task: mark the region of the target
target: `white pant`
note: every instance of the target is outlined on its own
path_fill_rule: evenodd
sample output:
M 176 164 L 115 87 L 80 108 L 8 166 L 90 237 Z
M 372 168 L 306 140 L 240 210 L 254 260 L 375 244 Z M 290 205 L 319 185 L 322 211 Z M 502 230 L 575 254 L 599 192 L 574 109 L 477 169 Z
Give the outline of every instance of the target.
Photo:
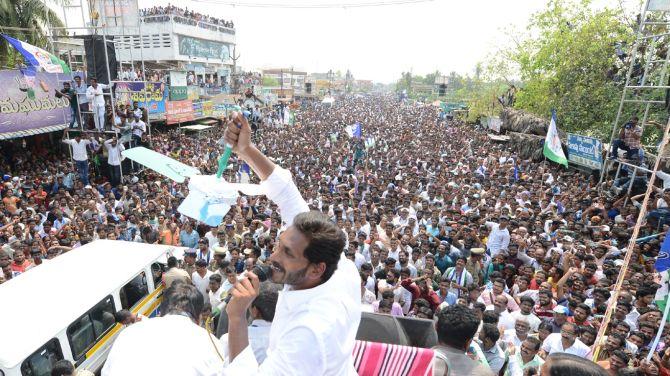
M 104 131 L 105 121 L 105 107 L 103 106 L 93 106 L 92 108 L 95 126 L 98 131 Z

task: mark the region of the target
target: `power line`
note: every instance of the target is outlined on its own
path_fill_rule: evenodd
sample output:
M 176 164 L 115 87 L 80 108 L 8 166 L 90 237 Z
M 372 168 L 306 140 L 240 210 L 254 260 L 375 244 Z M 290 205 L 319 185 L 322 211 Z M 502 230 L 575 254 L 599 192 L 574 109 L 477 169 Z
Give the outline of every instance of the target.
M 345 3 L 299 4 L 295 3 L 291 4 L 255 3 L 240 2 L 236 1 L 216 0 L 192 0 L 195 2 L 222 5 L 226 5 L 236 7 L 261 8 L 294 9 L 321 9 L 344 8 L 354 8 L 377 7 L 414 4 L 432 2 L 436 0 L 396 0 L 354 3 Z

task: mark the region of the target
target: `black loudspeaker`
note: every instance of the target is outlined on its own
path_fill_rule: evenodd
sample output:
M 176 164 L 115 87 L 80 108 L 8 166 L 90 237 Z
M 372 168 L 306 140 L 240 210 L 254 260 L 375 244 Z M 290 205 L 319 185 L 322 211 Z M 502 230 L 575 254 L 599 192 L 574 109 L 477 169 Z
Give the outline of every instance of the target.
M 376 342 L 400 345 L 424 348 L 431 348 L 437 344 L 437 333 L 436 333 L 433 320 L 394 316 L 382 314 L 363 312 L 361 316 L 361 320 L 356 337 L 357 340 Z
M 107 55 L 105 55 L 103 36 L 98 35 L 84 36 L 84 45 L 86 57 L 87 69 L 87 77 L 95 77 L 99 83 L 109 84 L 107 68 L 109 66 L 109 76 L 113 82 L 118 79 L 118 69 L 113 37 L 107 35 L 106 42 Z
M 439 87 L 438 92 L 439 90 L 439 96 L 443 96 L 445 95 L 447 86 L 444 84 L 440 84 Z
M 305 83 L 305 90 L 306 94 L 311 94 L 312 92 L 312 83 Z

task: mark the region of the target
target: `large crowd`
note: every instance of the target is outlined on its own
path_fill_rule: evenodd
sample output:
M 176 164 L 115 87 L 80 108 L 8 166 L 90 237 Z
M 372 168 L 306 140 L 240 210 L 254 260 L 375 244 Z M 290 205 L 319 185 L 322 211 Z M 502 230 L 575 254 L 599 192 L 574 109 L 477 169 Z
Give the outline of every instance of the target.
M 140 9 L 140 17 L 146 17 L 143 22 L 163 22 L 169 20 L 171 16 L 177 16 L 173 18 L 177 22 L 201 26 L 215 25 L 227 28 L 234 28 L 234 24 L 232 21 L 228 21 L 208 15 L 202 14 L 186 8 L 182 8 L 169 4 L 166 6 L 156 6 L 144 9 Z M 167 17 L 159 17 L 161 16 L 169 16 Z
M 295 127 L 261 127 L 255 136 L 259 149 L 290 171 L 309 207 L 329 215 L 347 236 L 346 256 L 358 266 L 364 311 L 437 320 L 451 306 L 463 306 L 479 328 L 467 350 L 468 359 L 494 374 L 522 375 L 537 374 L 547 356 L 559 352 L 592 359 L 597 335 L 625 256 L 628 243 L 640 209 L 638 201 L 626 199 L 626 192 L 600 195 L 592 178 L 574 170 L 521 159 L 504 143 L 493 143 L 485 133 L 457 120 L 443 123 L 432 106 L 400 103 L 392 97 L 341 98 L 331 106 L 310 103 L 298 111 Z M 45 148 L 23 149 L 20 144 L 2 148 L 0 222 L 0 282 L 14 278 L 71 249 L 102 238 L 188 247 L 187 257 L 179 266 L 209 300 L 215 312 L 238 275 L 265 261 L 276 243 L 281 219 L 276 206 L 264 197 L 242 197 L 217 227 L 210 227 L 181 215 L 176 209 L 188 192 L 187 184 L 178 184 L 148 170 L 126 173 L 122 180 L 104 168 L 87 168 L 93 156 L 116 163 L 110 142 L 81 135 L 54 151 Z M 670 335 L 652 348 L 653 337 L 665 323 L 653 297 L 659 286 L 654 264 L 664 237 L 652 236 L 668 229 L 647 221 L 639 234 L 647 240 L 636 244 L 603 345 L 594 360 L 611 375 L 667 375 L 670 368 Z M 157 151 L 211 174 L 216 172 L 219 134 L 209 139 L 192 138 L 174 131 L 143 134 L 141 142 Z M 226 175 L 228 181 L 258 181 L 246 166 L 233 158 L 233 168 Z M 343 129 L 358 121 L 362 126 L 363 139 L 350 138 Z M 65 156 L 71 143 L 83 143 L 77 164 Z M 456 374 L 459 366 L 474 369 L 462 361 L 452 363 Z M 449 348 L 450 342 L 438 333 L 441 344 Z M 446 350 L 441 353 L 448 359 L 458 356 Z M 670 200 L 668 193 L 660 193 L 658 200 Z

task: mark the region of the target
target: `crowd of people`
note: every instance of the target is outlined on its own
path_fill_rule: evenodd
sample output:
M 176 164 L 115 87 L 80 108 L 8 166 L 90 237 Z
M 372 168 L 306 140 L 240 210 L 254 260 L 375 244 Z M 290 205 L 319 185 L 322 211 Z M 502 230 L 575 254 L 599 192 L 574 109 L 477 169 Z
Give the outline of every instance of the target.
M 595 361 L 592 366 L 611 375 L 667 375 L 670 368 L 670 335 L 653 298 L 659 287 L 655 261 L 666 229 L 647 220 L 639 233 L 646 240 L 635 245 L 628 270 L 621 269 L 640 206 L 623 192 L 609 196 L 599 193 L 594 180 L 580 172 L 520 158 L 505 144 L 493 143 L 485 133 L 457 120 L 442 124 L 434 107 L 399 102 L 392 97 L 340 98 L 331 106 L 309 104 L 298 111 L 294 127 L 260 127 L 254 136 L 260 150 L 292 173 L 294 181 L 311 209 L 327 214 L 346 234 L 345 254 L 359 269 L 363 311 L 436 320 L 440 345 L 435 349 L 438 359 L 452 366 L 451 374 L 538 374 L 546 360 L 570 355 Z M 210 301 L 204 315 L 215 314 L 239 275 L 266 261 L 275 246 L 282 221 L 276 205 L 263 196 L 241 197 L 219 226 L 210 227 L 181 215 L 176 209 L 188 193 L 187 184 L 178 184 L 148 170 L 122 178 L 89 168 L 94 144 L 110 145 L 95 151 L 114 163 L 114 141 L 94 140 L 83 135 L 66 142 L 79 150 L 71 163 L 65 150 L 24 149 L 19 145 L 1 149 L 0 222 L 0 282 L 10 280 L 69 250 L 100 238 L 188 247 L 184 262 L 170 261 L 173 272 L 189 278 Z M 199 169 L 204 174 L 214 174 L 221 151 L 216 137 L 198 140 L 170 130 L 142 137 L 155 150 Z M 600 351 L 595 352 L 596 337 L 611 299 L 618 274 L 627 273 Z M 233 158 L 227 181 L 258 180 L 244 163 Z M 362 139 L 348 137 L 345 127 L 358 121 L 362 125 Z M 656 347 L 651 344 L 658 330 L 663 330 L 663 339 Z M 259 313 L 257 320 L 273 321 Z M 173 6 L 159 10 L 172 13 Z M 444 335 L 451 330 L 460 335 Z
M 177 16 L 173 18 L 177 22 L 201 26 L 201 27 L 210 26 L 220 26 L 226 28 L 233 29 L 235 24 L 231 21 L 228 21 L 215 17 L 209 15 L 205 15 L 186 8 L 182 8 L 169 4 L 166 6 L 156 6 L 149 8 L 142 9 L 139 11 L 141 17 L 146 17 L 143 22 L 164 22 L 169 20 L 170 16 Z M 167 17 L 158 17 L 160 16 L 169 16 Z

